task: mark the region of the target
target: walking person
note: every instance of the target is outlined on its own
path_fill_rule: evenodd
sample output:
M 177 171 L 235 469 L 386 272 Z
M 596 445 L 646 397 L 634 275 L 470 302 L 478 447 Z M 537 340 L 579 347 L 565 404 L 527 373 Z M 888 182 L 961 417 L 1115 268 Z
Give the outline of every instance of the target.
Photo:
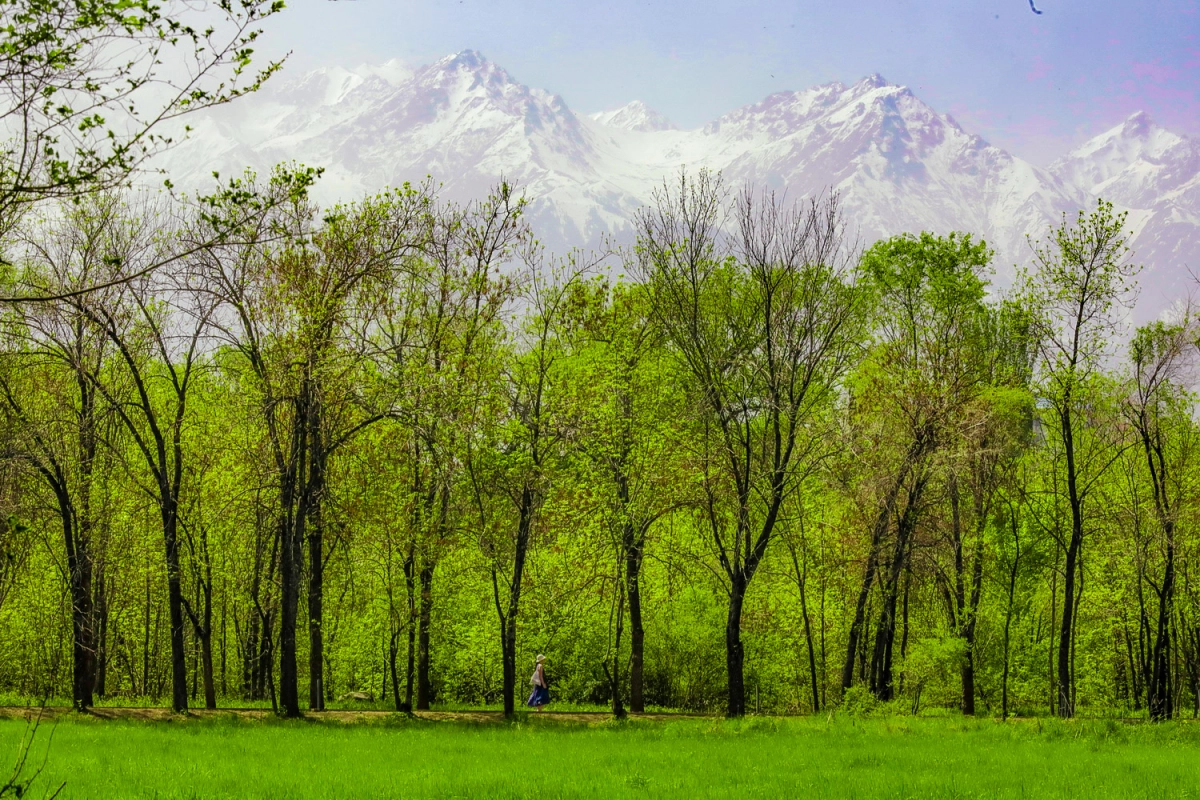
M 544 666 L 545 656 L 539 653 L 536 660 L 535 669 L 530 681 L 532 688 L 532 692 L 527 702 L 527 706 L 532 707 L 539 711 L 545 705 L 549 704 L 551 700 L 549 692 L 549 686 L 545 676 Z

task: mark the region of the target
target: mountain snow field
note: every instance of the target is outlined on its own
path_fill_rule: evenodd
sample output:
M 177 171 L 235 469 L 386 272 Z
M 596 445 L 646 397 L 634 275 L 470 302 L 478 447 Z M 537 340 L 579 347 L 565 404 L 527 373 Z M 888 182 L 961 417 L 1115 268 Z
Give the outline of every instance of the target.
M 227 177 L 250 167 L 264 175 L 274 163 L 289 160 L 326 168 L 315 194 L 322 203 L 349 199 L 431 175 L 448 197 L 465 200 L 482 196 L 502 176 L 520 185 L 530 200 L 529 217 L 540 239 L 553 249 L 597 245 L 605 235 L 628 243 L 636 210 L 654 201 L 652 193 L 683 170 L 718 169 L 729 184 L 775 189 L 797 198 L 833 189 L 840 193 L 848 235 L 862 246 L 903 231 L 970 232 L 996 249 L 996 284 L 1004 287 L 1032 256 L 1029 238 L 1040 241 L 1063 217 L 1092 207 L 1099 196 L 1128 211 L 1135 260 L 1144 265 L 1136 318 L 1154 317 L 1194 287 L 1191 270 L 1200 271 L 1200 143 L 1161 128 L 1140 112 L 1042 169 L 986 142 L 900 86 L 874 74 L 850 86 L 834 83 L 800 91 L 776 93 L 693 130 L 682 130 L 639 100 L 601 114 L 577 115 L 559 96 L 524 85 L 478 52 L 467 50 L 414 70 L 397 61 L 353 69 L 327 68 L 272 82 L 254 96 L 196 119 L 190 139 L 164 154 L 158 163 L 179 186 L 205 187 L 214 170 Z

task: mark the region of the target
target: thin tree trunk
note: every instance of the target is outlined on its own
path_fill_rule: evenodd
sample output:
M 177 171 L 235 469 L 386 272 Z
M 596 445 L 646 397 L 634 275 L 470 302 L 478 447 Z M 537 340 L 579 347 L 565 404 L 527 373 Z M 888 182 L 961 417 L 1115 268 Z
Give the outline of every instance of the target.
M 109 622 L 107 589 L 105 579 L 105 571 L 102 559 L 96 561 L 95 589 L 95 614 L 97 634 L 96 647 L 96 679 L 95 690 L 98 697 L 102 699 L 106 696 L 109 654 L 108 645 L 108 628 Z
M 186 645 L 184 635 L 184 608 L 181 582 L 175 499 L 164 486 L 163 493 L 166 498 L 166 507 L 163 512 L 168 585 L 168 599 L 170 623 L 172 689 L 172 708 L 177 713 L 186 713 L 188 709 L 186 658 Z
M 74 518 L 69 502 L 64 497 L 60 497 L 60 512 L 67 552 L 69 586 L 72 605 L 73 674 L 73 701 L 76 709 L 81 711 L 93 706 L 93 693 L 96 671 L 92 575 L 89 543 L 85 537 L 75 535 L 73 524 Z
M 630 712 L 637 713 L 644 713 L 644 631 L 642 613 L 640 586 L 640 577 L 642 562 L 642 548 L 636 544 L 626 550 L 626 577 L 629 609 L 630 635 L 630 665 L 629 669 L 630 687 Z
M 1173 610 L 1175 571 L 1175 560 L 1174 523 L 1169 521 L 1165 524 L 1167 544 L 1163 583 L 1160 590 L 1159 609 L 1155 641 L 1153 646 L 1151 682 L 1148 692 L 1148 698 L 1151 718 L 1155 720 L 1170 720 L 1173 715 L 1171 668 L 1172 643 L 1171 638 L 1171 617 Z
M 502 689 L 505 716 L 511 718 L 515 713 L 517 621 L 524 569 L 535 510 L 539 499 L 529 486 L 524 486 L 518 504 L 518 526 L 513 559 L 513 572 L 508 594 L 507 609 L 501 606 L 498 572 L 493 567 L 492 576 L 494 597 L 501 624 L 502 668 Z
M 1064 570 L 1063 603 L 1057 662 L 1058 694 L 1056 711 L 1059 717 L 1068 718 L 1074 716 L 1074 679 L 1072 667 L 1072 655 L 1075 631 L 1074 627 L 1076 607 L 1076 581 L 1079 556 L 1083 541 L 1083 501 L 1078 490 L 1074 448 L 1072 416 L 1068 397 L 1063 411 L 1061 427 L 1066 452 L 1068 495 L 1071 513 L 1071 535 L 1068 545 Z
M 867 615 L 867 602 L 876 578 L 881 546 L 888 529 L 898 496 L 911 469 L 924 450 L 923 442 L 917 441 L 911 446 L 904 462 L 883 500 L 872 531 L 872 537 L 865 570 L 855 606 L 855 611 L 848 637 L 847 652 L 842 673 L 841 690 L 843 694 L 853 685 L 857 657 L 866 649 L 861 647 Z
M 413 710 L 415 672 L 414 668 L 416 649 L 416 613 L 417 605 L 415 583 L 415 552 L 411 544 L 404 563 L 407 610 L 405 631 L 407 635 L 406 664 L 406 685 L 405 704 L 408 711 Z
M 814 713 L 820 710 L 820 698 L 818 688 L 818 679 L 812 628 L 807 607 L 806 587 L 807 581 L 807 555 L 803 569 L 800 564 L 794 547 L 789 541 L 789 547 L 800 598 L 810 672 L 812 699 L 812 709 Z
M 430 635 L 432 600 L 432 586 L 434 571 L 434 566 L 425 560 L 419 573 L 420 587 L 419 628 L 417 646 L 417 688 L 416 707 L 420 710 L 429 710 L 431 701 L 430 680 Z
M 611 669 L 609 676 L 612 714 L 617 718 L 625 718 L 626 712 L 622 698 L 622 686 L 620 677 L 621 645 L 624 621 L 626 588 L 626 583 L 622 580 L 622 576 L 618 574 L 617 579 L 618 603 L 614 619 L 615 625 L 614 645 Z M 618 558 L 618 571 L 620 567 L 620 562 Z M 605 670 L 609 672 L 607 664 Z
M 280 573 L 281 580 L 279 654 L 279 705 L 284 716 L 293 718 L 301 716 L 298 695 L 297 654 L 296 632 L 298 615 L 301 552 L 299 532 L 292 526 L 300 522 L 302 515 L 296 514 L 296 523 L 283 522 Z
M 205 699 L 205 708 L 209 710 L 217 709 L 216 700 L 211 640 L 211 630 L 206 628 L 200 639 L 201 647 L 202 675 Z
M 321 407 L 319 401 L 314 398 L 309 420 L 310 456 L 310 474 L 307 493 L 309 566 L 308 603 L 310 645 L 309 650 L 309 710 L 325 711 L 324 670 L 323 602 L 324 574 L 324 519 L 323 515 L 327 462 L 328 457 L 321 427 Z
M 909 547 L 916 524 L 917 509 L 920 502 L 927 476 L 918 476 L 908 494 L 906 505 L 897 526 L 897 535 L 891 563 L 883 583 L 882 606 L 871 667 L 870 689 L 877 699 L 886 702 L 894 698 L 893 660 L 896 625 L 896 613 L 900 576 L 909 555 Z
M 1009 681 L 1011 658 L 1010 654 L 1011 632 L 1011 625 L 1014 612 L 1016 585 L 1021 554 L 1018 524 L 1014 513 L 1011 520 L 1014 537 L 1015 550 L 1012 565 L 1010 570 L 1007 591 L 1007 601 L 1003 641 L 1002 690 L 1002 719 L 1006 720 L 1009 715 Z
M 400 691 L 397 666 L 398 649 L 400 629 L 393 620 L 393 628 L 390 632 L 388 650 L 388 661 L 394 700 L 395 710 L 399 712 L 406 711 L 405 702 L 402 698 Z

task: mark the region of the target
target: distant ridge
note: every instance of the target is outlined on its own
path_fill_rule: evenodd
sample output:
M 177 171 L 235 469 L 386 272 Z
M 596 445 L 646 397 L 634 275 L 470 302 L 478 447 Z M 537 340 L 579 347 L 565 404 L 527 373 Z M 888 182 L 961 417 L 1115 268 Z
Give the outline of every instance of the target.
M 346 199 L 432 174 L 451 197 L 478 197 L 502 175 L 521 184 L 531 199 L 530 216 L 541 238 L 553 248 L 595 244 L 603 234 L 629 238 L 631 219 L 657 186 L 683 168 L 720 170 L 729 181 L 785 190 L 797 197 L 833 188 L 841 193 L 850 233 L 864 244 L 901 231 L 967 231 L 986 239 L 996 250 L 997 283 L 1010 281 L 1012 265 L 1030 261 L 1027 235 L 1039 239 L 1066 214 L 1092 206 L 1098 194 L 1129 210 L 1137 258 L 1147 265 L 1140 316 L 1154 315 L 1187 285 L 1200 240 L 1200 149 L 1193 141 L 1160 128 L 1146 114 L 1137 114 L 1042 169 L 988 143 L 877 73 L 849 86 L 833 83 L 793 92 L 778 92 L 693 130 L 681 130 L 641 101 L 591 115 L 576 114 L 558 95 L 526 86 L 478 52 L 466 50 L 413 70 L 396 61 L 352 69 L 328 68 L 273 82 L 258 94 L 201 118 L 190 141 L 168 153 L 162 163 L 180 185 L 205 182 L 215 168 L 225 174 L 293 159 L 327 168 L 317 192 L 323 200 Z

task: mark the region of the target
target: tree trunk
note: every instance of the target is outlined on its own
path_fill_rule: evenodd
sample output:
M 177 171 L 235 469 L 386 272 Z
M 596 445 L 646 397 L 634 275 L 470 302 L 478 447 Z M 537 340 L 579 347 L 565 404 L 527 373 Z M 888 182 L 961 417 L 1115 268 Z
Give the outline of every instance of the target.
M 77 572 L 72 581 L 72 615 L 74 668 L 73 681 L 73 697 L 75 708 L 80 711 L 90 708 L 94 702 L 93 694 L 96 674 L 96 640 L 93 623 L 93 609 L 90 588 L 90 576 L 81 575 Z
M 297 399 L 291 434 L 292 439 L 291 462 L 281 474 L 280 574 L 279 697 L 279 705 L 284 717 L 295 718 L 301 715 L 298 684 L 297 633 L 305 528 L 309 517 L 307 481 L 309 459 L 308 446 L 309 442 L 308 429 L 312 388 L 306 379 Z
M 1171 619 L 1173 608 L 1175 573 L 1174 557 L 1175 551 L 1173 522 L 1169 521 L 1164 525 L 1167 543 L 1163 582 L 1159 594 L 1159 609 L 1155 641 L 1153 647 L 1151 681 L 1147 691 L 1151 719 L 1158 721 L 1169 720 L 1173 715 L 1173 698 L 1171 674 Z
M 978 610 L 982 594 L 983 562 L 981 549 L 975 553 L 971 577 L 971 588 L 969 606 L 963 610 L 967 617 L 964 629 L 964 637 L 966 644 L 966 650 L 962 667 L 962 709 L 964 715 L 974 716 L 976 712 L 975 663 L 975 650 L 977 635 Z M 978 534 L 981 539 L 983 534 L 981 521 Z
M 309 653 L 310 711 L 325 711 L 324 687 L 323 589 L 324 577 L 323 515 L 327 461 L 327 455 L 321 427 L 320 403 L 314 400 L 310 414 L 309 434 L 310 440 L 310 473 L 307 491 L 309 568 L 308 602 L 310 646 Z
M 432 599 L 432 586 L 434 566 L 426 560 L 420 571 L 420 590 L 419 624 L 417 656 L 417 688 L 416 707 L 420 710 L 429 710 L 431 701 L 430 684 L 430 634 Z
M 1073 677 L 1071 669 L 1071 657 L 1073 638 L 1073 628 L 1075 609 L 1075 583 L 1078 555 L 1083 536 L 1074 528 L 1067 550 L 1064 569 L 1063 594 L 1063 604 L 1057 656 L 1057 682 L 1058 686 L 1056 711 L 1059 717 L 1068 718 L 1074 716 L 1073 689 Z
M 414 684 L 415 672 L 414 668 L 416 648 L 416 621 L 417 605 L 415 583 L 415 552 L 411 544 L 404 563 L 407 611 L 405 628 L 407 637 L 406 662 L 406 689 L 405 700 L 406 710 L 412 711 L 414 702 Z
M 812 699 L 812 709 L 814 713 L 820 710 L 820 697 L 818 687 L 818 679 L 812 628 L 807 607 L 807 552 L 803 569 L 801 566 L 794 547 L 789 542 L 789 547 L 800 598 L 811 681 Z
M 170 622 L 172 697 L 172 708 L 177 713 L 186 713 L 188 709 L 186 658 L 186 646 L 184 632 L 184 613 L 177 531 L 178 518 L 174 497 L 165 486 L 162 490 L 166 504 L 163 513 L 168 584 L 168 598 Z
M 285 520 L 282 524 L 281 562 L 280 566 L 281 590 L 279 649 L 279 705 L 284 716 L 293 718 L 301 716 L 298 695 L 297 654 L 296 637 L 298 614 L 301 552 L 299 532 L 292 527 L 303 518 L 298 513 L 292 525 Z
M 857 657 L 864 648 L 860 648 L 867 616 L 866 609 L 871 590 L 875 581 L 881 546 L 888 529 L 891 516 L 894 512 L 896 501 L 913 464 L 923 451 L 923 445 L 916 441 L 910 448 L 908 455 L 883 500 L 873 528 L 867 562 L 855 607 L 855 611 L 848 636 L 847 653 L 842 672 L 841 690 L 844 694 L 853 684 Z
M 626 562 L 630 631 L 630 665 L 629 669 L 630 687 L 630 711 L 634 713 L 644 713 L 644 634 L 640 590 L 640 572 L 642 564 L 642 551 L 640 547 L 635 546 L 627 549 Z
M 613 654 L 611 668 L 606 664 L 605 669 L 609 676 L 612 715 L 616 718 L 625 718 L 626 712 L 622 698 L 622 686 L 620 677 L 621 643 L 623 633 L 626 589 L 625 582 L 621 580 L 620 569 L 620 560 L 618 560 L 618 574 L 617 579 L 618 605 L 614 619 L 615 625 Z
M 308 595 L 309 629 L 310 646 L 309 651 L 309 708 L 313 711 L 325 711 L 324 690 L 324 647 L 322 623 L 323 619 L 323 536 L 318 532 L 308 536 L 310 564 Z M 310 530 L 315 528 L 319 531 L 319 527 L 314 525 Z
M 73 523 L 75 518 L 69 501 L 63 493 L 59 498 L 60 512 L 67 555 L 69 587 L 72 605 L 73 701 L 76 710 L 82 711 L 92 706 L 96 662 L 95 657 L 94 614 L 92 588 L 92 567 L 88 540 L 76 534 Z
M 109 617 L 108 612 L 107 591 L 103 559 L 99 559 L 96 563 L 95 588 L 95 602 L 94 607 L 97 633 L 96 646 L 96 676 L 95 691 L 97 696 L 102 699 L 106 697 L 106 689 L 109 654 L 108 649 L 108 627 Z
M 211 628 L 206 626 L 203 632 L 200 636 L 202 668 L 202 675 L 206 709 L 211 710 L 217 709 L 216 698 L 211 641 Z
M 909 492 L 907 502 L 897 526 L 897 534 L 891 562 L 883 584 L 882 606 L 871 665 L 870 689 L 879 701 L 890 701 L 894 696 L 893 663 L 896 623 L 896 613 L 901 574 L 910 551 L 910 545 L 915 527 L 917 512 L 927 477 L 922 475 L 917 478 Z
M 744 578 L 738 573 L 731 582 L 730 595 L 726 629 L 726 647 L 728 687 L 727 717 L 734 718 L 744 716 L 746 712 L 745 703 L 744 668 L 744 650 L 741 638 L 741 620 L 746 588 Z
M 1012 585 L 1010 585 L 1003 637 L 1002 692 L 1002 719 L 1007 720 L 1009 713 L 1009 687 L 1011 626 L 1013 611 L 1013 594 Z
M 1057 674 L 1058 690 L 1056 711 L 1060 717 L 1067 718 L 1074 716 L 1074 677 L 1072 667 L 1072 657 L 1076 606 L 1075 587 L 1078 560 L 1083 541 L 1083 501 L 1078 490 L 1077 475 L 1073 437 L 1073 420 L 1070 404 L 1073 398 L 1068 394 L 1064 402 L 1061 420 L 1061 428 L 1067 465 L 1067 488 L 1072 520 L 1071 536 L 1068 545 L 1064 570 L 1064 598 L 1057 661 Z
M 814 713 L 820 711 L 820 700 L 817 669 L 812 629 L 807 608 L 806 589 L 806 581 L 800 581 L 801 609 L 804 620 L 805 635 L 809 665 L 812 695 L 812 709 Z
M 497 572 L 493 567 L 492 576 L 494 596 L 502 628 L 501 633 L 503 681 L 502 689 L 505 716 L 511 718 L 515 713 L 516 667 L 515 663 L 517 638 L 516 625 L 522 586 L 523 572 L 527 555 L 534 514 L 540 500 L 532 488 L 524 486 L 518 504 L 518 526 L 513 559 L 513 571 L 508 596 L 508 607 L 502 609 Z
M 395 710 L 399 712 L 406 711 L 405 702 L 400 693 L 397 665 L 398 649 L 400 630 L 395 627 L 390 632 L 388 650 L 388 662 L 394 699 Z

